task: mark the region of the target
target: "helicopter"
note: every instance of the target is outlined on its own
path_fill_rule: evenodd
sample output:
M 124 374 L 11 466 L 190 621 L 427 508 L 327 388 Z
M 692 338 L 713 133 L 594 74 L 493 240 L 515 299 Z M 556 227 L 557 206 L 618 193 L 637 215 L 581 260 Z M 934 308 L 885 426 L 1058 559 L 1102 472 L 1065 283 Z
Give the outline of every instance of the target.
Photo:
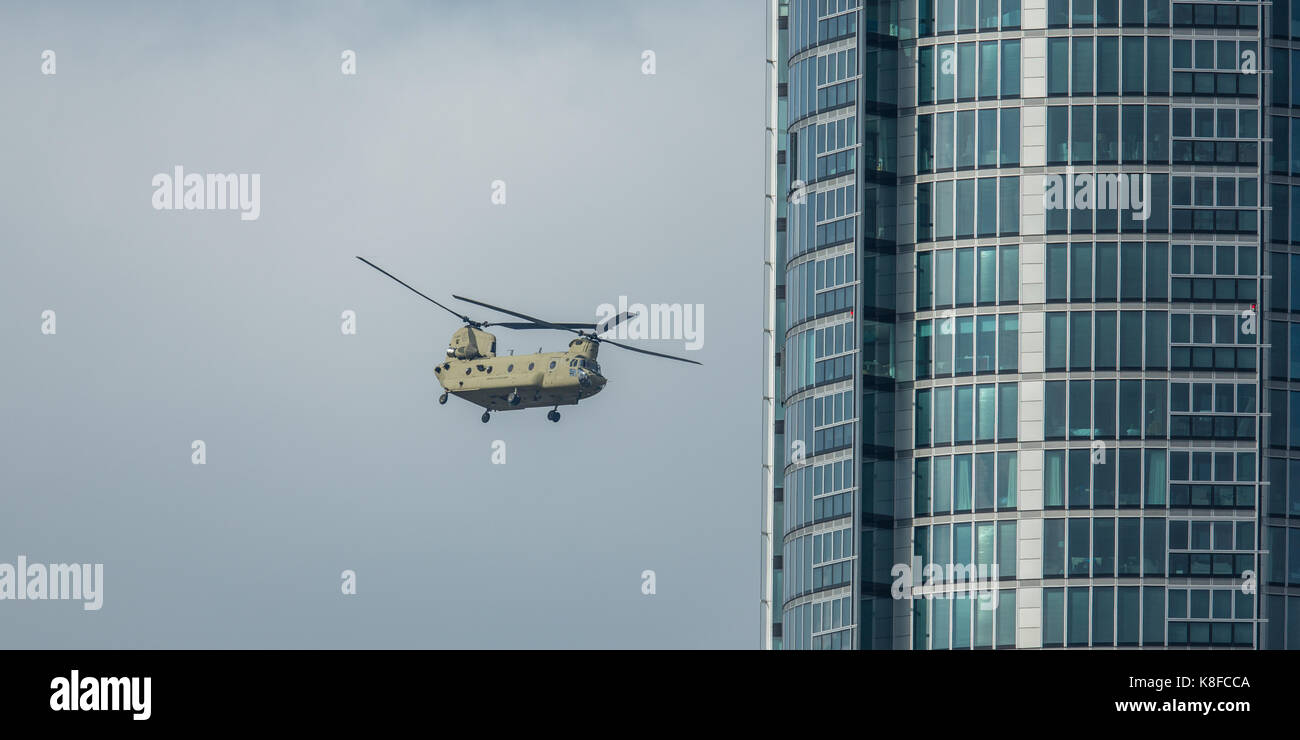
M 439 404 L 446 404 L 449 396 L 457 396 L 484 408 L 480 421 L 488 423 L 492 412 L 552 406 L 546 417 L 551 423 L 560 421 L 559 406 L 574 405 L 599 393 L 608 383 L 597 360 L 600 344 L 607 344 L 644 354 L 700 365 L 697 361 L 619 343 L 601 336 L 637 315 L 627 312 L 611 317 L 599 325 L 579 322 L 552 322 L 455 294 L 452 298 L 524 320 L 516 322 L 479 321 L 457 312 L 421 292 L 367 259 L 357 256 L 359 260 L 461 320 L 465 324 L 453 333 L 443 362 L 433 369 L 444 391 L 439 398 Z M 565 351 L 523 355 L 496 356 L 496 336 L 484 330 L 492 326 L 520 330 L 546 329 L 572 332 L 579 335 L 570 341 Z

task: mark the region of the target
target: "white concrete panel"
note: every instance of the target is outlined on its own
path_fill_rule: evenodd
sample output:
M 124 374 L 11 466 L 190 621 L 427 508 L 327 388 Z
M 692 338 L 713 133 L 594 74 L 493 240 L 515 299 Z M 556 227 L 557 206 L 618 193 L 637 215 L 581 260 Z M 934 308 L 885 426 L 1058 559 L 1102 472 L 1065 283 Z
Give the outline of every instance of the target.
M 915 330 L 913 322 L 900 325 L 900 338 L 897 344 L 897 354 L 898 360 L 895 365 L 896 377 L 897 382 L 910 382 L 914 380 L 915 367 L 914 356 L 914 343 L 913 338 Z
M 1045 359 L 1045 334 L 1044 329 L 1045 317 L 1042 311 L 1022 311 L 1020 318 L 1019 336 L 1020 348 L 1020 357 L 1019 370 L 1023 373 L 1035 373 L 1044 371 Z M 1022 394 L 1021 400 L 1025 399 Z
M 916 259 L 914 255 L 900 256 L 895 260 L 896 266 L 896 305 L 899 313 L 914 312 L 915 305 Z
M 895 449 L 906 450 L 912 449 L 914 445 L 914 422 L 915 410 L 913 406 L 915 391 L 906 391 L 895 394 L 895 420 L 896 424 Z
M 1042 647 L 1041 636 L 1041 597 L 1041 588 L 1035 587 L 1022 587 L 1017 590 L 1017 648 L 1038 648 Z
M 1019 248 L 1019 255 L 1021 275 L 1020 303 L 1026 305 L 1040 304 L 1045 302 L 1045 249 L 1043 244 L 1037 243 L 1022 243 Z
M 1043 440 L 1043 417 L 1044 403 L 1042 399 L 1042 387 L 1043 381 L 1031 381 L 1019 382 L 1019 414 L 1018 437 L 1020 442 L 1039 441 Z M 1037 399 L 1034 398 L 1034 391 L 1037 391 Z
M 1045 214 L 1043 198 L 1043 176 L 1039 174 L 1029 174 L 1021 176 L 1021 226 L 1020 233 L 1024 236 L 1036 236 L 1045 234 Z
M 1043 498 L 1042 485 L 1044 455 L 1042 450 L 1027 450 L 1023 449 L 1018 452 L 1017 461 L 1018 474 L 1017 485 L 1017 508 L 1022 511 L 1033 511 L 1042 509 Z
M 1025 30 L 1047 29 L 1047 0 L 1023 0 L 1021 14 L 1021 27 Z
M 1021 115 L 1021 165 L 1027 167 L 1044 166 L 1046 159 L 1046 106 L 1024 106 Z
M 894 466 L 896 473 L 894 480 L 894 510 L 899 518 L 910 516 L 914 510 L 912 498 L 913 494 L 914 468 L 914 461 L 909 461 Z M 912 549 L 911 528 L 895 530 L 895 538 L 894 563 L 910 563 Z
M 1046 75 L 1046 38 L 1023 38 L 1021 51 L 1022 87 L 1021 94 L 1024 99 L 1042 98 L 1046 97 L 1047 80 Z
M 897 102 L 899 109 L 916 107 L 917 64 L 913 55 L 915 52 L 912 48 L 897 54 L 898 63 L 897 78 L 899 82 L 897 97 Z
M 911 135 L 899 137 L 899 145 L 897 161 L 898 174 L 901 176 L 913 176 L 916 174 L 915 169 L 916 158 L 914 153 L 916 149 L 915 145 L 916 137 Z
M 1021 580 L 1034 580 L 1042 577 L 1042 537 L 1043 527 L 1041 519 L 1023 519 L 1018 522 L 1017 533 L 1018 547 L 1017 578 Z

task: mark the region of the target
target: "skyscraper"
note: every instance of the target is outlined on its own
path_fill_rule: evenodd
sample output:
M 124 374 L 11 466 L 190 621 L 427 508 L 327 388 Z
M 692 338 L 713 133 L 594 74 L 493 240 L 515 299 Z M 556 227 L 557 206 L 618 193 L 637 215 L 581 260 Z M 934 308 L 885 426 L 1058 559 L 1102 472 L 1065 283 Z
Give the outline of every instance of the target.
M 1300 242 L 1300 158 L 1300 118 L 1289 118 L 1290 103 L 1300 106 L 1300 55 L 1286 47 L 1300 35 L 1300 1 L 1183 3 L 1166 0 L 774 0 L 770 3 L 763 495 L 762 645 L 796 649 L 933 649 L 1091 647 L 1300 648 L 1300 455 L 1300 408 L 1299 331 L 1287 323 L 1299 309 L 1300 261 L 1289 245 Z

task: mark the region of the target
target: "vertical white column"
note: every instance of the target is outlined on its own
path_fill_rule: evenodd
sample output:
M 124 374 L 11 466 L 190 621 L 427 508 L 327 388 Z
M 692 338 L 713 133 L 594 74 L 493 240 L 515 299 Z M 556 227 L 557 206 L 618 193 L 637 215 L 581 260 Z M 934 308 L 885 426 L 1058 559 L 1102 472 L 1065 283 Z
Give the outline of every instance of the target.
M 766 95 L 767 99 L 765 153 L 766 183 L 764 237 L 764 291 L 762 436 L 760 550 L 762 563 L 760 581 L 760 649 L 772 649 L 773 609 L 773 537 L 775 469 L 774 453 L 776 389 L 775 385 L 776 321 L 776 270 L 781 268 L 776 262 L 776 233 L 778 186 L 777 180 L 778 122 L 779 6 L 778 0 L 769 0 L 767 10 Z

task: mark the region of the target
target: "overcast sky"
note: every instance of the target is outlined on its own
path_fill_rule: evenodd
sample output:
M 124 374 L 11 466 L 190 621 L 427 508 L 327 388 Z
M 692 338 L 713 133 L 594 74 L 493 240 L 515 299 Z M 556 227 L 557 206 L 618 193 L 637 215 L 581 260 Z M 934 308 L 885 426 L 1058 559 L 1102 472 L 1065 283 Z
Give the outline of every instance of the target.
M 104 608 L 86 612 L 77 601 L 0 601 L 0 648 L 615 647 L 756 648 L 758 641 L 764 6 L 727 2 L 55 4 L 0 9 L 0 456 L 0 562 L 104 563 Z M 597 306 L 619 300 L 705 305 L 703 368 L 607 348 L 599 356 L 610 385 L 550 424 L 543 409 L 499 414 L 484 426 L 477 408 L 456 398 L 439 407 L 433 373 L 457 321 L 358 262 L 363 254 L 435 298 L 459 293 L 557 321 L 593 321 Z M 151 178 L 179 166 L 192 173 L 260 173 L 261 217 L 244 222 L 235 211 L 155 211 Z M 500 330 L 499 351 L 563 350 L 565 335 Z M 340 73 L 342 50 L 356 51 L 357 75 Z M 342 311 L 357 312 L 357 335 L 340 333 Z M 342 595 L 340 573 L 356 571 L 357 595 Z M 206 442 L 207 465 L 191 464 L 192 441 Z M 642 595 L 641 571 L 655 570 L 656 594 Z M 40 73 L 44 49 L 56 52 L 56 75 Z M 491 464 L 493 440 L 506 442 L 507 464 Z M 493 180 L 506 182 L 506 205 L 491 204 Z M 41 334 L 44 310 L 56 311 L 57 334 Z M 681 354 L 684 342 L 654 341 L 644 347 Z M 642 75 L 642 51 L 655 52 L 656 75 Z

